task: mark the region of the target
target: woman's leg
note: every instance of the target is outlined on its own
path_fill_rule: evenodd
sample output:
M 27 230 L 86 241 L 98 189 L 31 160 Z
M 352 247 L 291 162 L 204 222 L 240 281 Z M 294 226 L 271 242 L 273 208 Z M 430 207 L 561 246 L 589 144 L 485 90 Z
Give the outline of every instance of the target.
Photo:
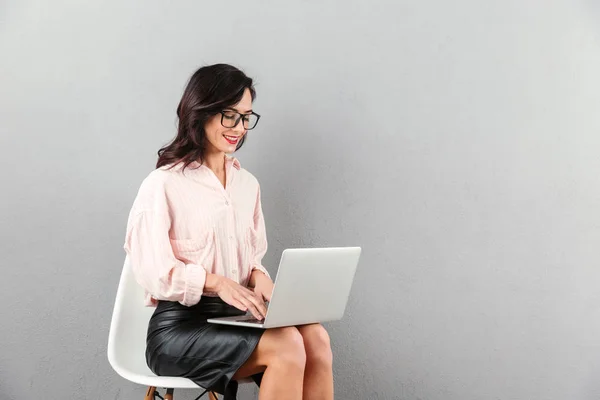
M 333 400 L 334 397 L 332 361 L 332 353 L 329 335 L 323 326 L 318 324 L 300 326 L 297 328 L 302 336 L 306 353 L 306 365 L 304 375 L 304 383 L 303 387 L 304 399 L 317 400 Z
M 259 393 L 259 400 L 302 400 L 304 371 L 306 363 L 306 354 L 303 337 L 295 327 L 286 327 L 266 330 L 262 336 L 254 352 L 244 365 L 234 374 L 234 379 L 242 379 L 264 371 Z

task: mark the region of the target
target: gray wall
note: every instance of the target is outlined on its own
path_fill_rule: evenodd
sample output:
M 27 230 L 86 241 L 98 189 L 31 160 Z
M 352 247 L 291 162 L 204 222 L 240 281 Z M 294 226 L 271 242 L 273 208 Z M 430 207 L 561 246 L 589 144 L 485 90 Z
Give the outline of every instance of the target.
M 516 399 L 580 400 L 600 398 L 600 277 L 598 244 L 600 240 L 600 13 L 597 4 L 570 0 L 481 2 L 476 0 L 364 1 L 98 2 L 0 1 L 0 218 L 0 294 L 0 399 L 142 399 L 144 389 L 117 377 L 106 361 L 106 342 L 114 296 L 124 255 L 122 247 L 127 214 L 140 183 L 153 167 L 155 151 L 175 133 L 175 108 L 187 78 L 201 64 L 233 62 L 256 79 L 259 96 L 254 108 L 264 116 L 259 126 L 237 157 L 261 182 L 270 249 L 265 262 L 274 273 L 283 248 L 297 246 L 362 245 L 363 255 L 345 320 L 327 325 L 334 342 L 337 399 L 479 400 Z M 242 399 L 254 398 L 253 388 L 244 388 Z M 179 399 L 194 398 L 190 391 Z

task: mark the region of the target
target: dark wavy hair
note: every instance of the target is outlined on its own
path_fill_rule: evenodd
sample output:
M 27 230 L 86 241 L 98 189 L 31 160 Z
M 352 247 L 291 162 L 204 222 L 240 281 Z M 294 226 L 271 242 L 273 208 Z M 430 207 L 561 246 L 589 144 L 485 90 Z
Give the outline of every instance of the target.
M 253 85 L 253 80 L 247 76 L 240 70 L 228 64 L 216 64 L 199 68 L 191 77 L 185 89 L 177 109 L 178 123 L 178 131 L 176 137 L 168 144 L 161 148 L 158 152 L 157 168 L 170 164 L 184 163 L 183 170 L 189 166 L 192 162 L 197 161 L 202 165 L 205 156 L 207 140 L 205 130 L 205 125 L 209 118 L 217 114 L 226 108 L 231 107 L 238 103 L 243 96 L 245 90 L 249 88 L 253 101 L 257 95 Z M 245 141 L 247 135 L 244 135 L 236 147 L 236 151 L 241 148 Z

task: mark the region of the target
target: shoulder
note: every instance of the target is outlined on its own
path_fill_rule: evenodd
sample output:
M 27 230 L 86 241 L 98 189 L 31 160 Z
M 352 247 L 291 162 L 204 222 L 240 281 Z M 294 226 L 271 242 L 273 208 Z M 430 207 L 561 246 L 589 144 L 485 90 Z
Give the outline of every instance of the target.
M 237 172 L 238 178 L 236 178 L 236 187 L 239 192 L 243 193 L 243 197 L 249 201 L 255 203 L 260 197 L 261 190 L 259 182 L 257 178 L 251 173 L 244 168 L 240 168 Z
M 194 163 L 187 166 L 184 172 L 183 167 L 183 163 L 178 163 L 176 164 L 168 164 L 158 168 L 150 172 L 147 177 L 143 181 L 141 185 L 153 188 L 158 188 L 167 189 L 172 184 L 186 179 L 186 175 L 193 174 L 194 170 L 197 166 Z
M 241 168 L 237 171 L 241 179 L 247 183 L 251 184 L 258 187 L 259 183 L 256 177 L 250 172 L 244 168 L 240 167 Z
M 140 186 L 140 192 L 145 192 L 164 191 L 169 182 L 174 179 L 174 175 L 178 172 L 172 169 L 170 170 L 165 167 L 161 167 L 150 172 L 143 180 Z
M 249 184 L 253 186 L 259 186 L 258 181 L 254 175 L 250 172 L 241 166 L 239 160 L 235 157 L 226 155 L 226 161 L 233 162 L 233 167 L 236 171 L 237 179 L 247 185 Z
M 169 196 L 169 190 L 173 187 L 173 183 L 179 179 L 182 174 L 180 166 L 176 166 L 170 169 L 168 168 L 171 166 L 165 166 L 152 171 L 142 180 L 133 207 L 142 210 L 154 209 L 159 205 L 164 204 Z

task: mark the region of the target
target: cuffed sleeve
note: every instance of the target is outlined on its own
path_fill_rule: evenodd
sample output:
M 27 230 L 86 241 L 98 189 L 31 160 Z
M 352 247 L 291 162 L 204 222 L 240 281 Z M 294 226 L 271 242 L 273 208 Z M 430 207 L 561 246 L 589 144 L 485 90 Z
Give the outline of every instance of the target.
M 133 272 L 137 281 L 154 300 L 163 300 L 176 301 L 188 306 L 198 303 L 201 297 L 206 279 L 206 271 L 202 266 L 193 264 L 186 264 L 175 257 L 169 238 L 170 219 L 167 211 L 159 208 L 138 211 L 132 210 L 128 222 L 126 238 L 124 248 L 129 257 Z

